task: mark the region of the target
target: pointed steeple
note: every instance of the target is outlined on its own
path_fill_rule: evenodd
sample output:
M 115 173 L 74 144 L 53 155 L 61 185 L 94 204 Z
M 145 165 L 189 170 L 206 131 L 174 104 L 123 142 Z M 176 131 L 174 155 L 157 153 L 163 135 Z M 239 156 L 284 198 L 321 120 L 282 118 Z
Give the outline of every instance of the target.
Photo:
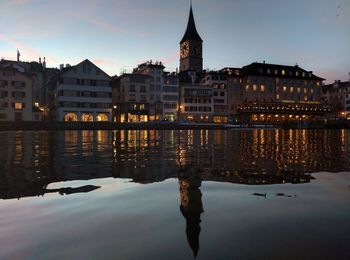
M 192 5 L 192 0 L 191 2 L 190 11 L 189 16 L 187 28 L 185 33 L 180 43 L 180 44 L 186 41 L 190 40 L 194 41 L 203 42 L 203 41 L 197 31 L 193 14 Z

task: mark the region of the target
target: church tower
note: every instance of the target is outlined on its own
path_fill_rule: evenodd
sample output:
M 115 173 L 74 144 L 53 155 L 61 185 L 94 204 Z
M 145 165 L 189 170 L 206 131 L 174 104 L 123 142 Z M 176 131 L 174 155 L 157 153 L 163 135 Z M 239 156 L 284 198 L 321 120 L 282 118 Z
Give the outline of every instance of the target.
M 185 33 L 180 43 L 180 72 L 187 71 L 193 71 L 201 73 L 203 69 L 203 55 L 202 51 L 203 41 L 197 31 L 193 14 L 192 5 L 191 4 L 188 22 L 187 28 Z

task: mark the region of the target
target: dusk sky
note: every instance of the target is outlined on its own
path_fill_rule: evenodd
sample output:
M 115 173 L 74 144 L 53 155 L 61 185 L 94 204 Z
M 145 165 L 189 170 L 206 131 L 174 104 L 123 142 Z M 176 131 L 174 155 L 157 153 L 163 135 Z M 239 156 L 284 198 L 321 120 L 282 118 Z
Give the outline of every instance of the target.
M 124 69 L 128 71 L 143 61 L 152 60 L 162 61 L 170 71 L 179 66 L 179 43 L 185 31 L 189 10 L 189 0 L 59 0 L 0 0 L 0 58 L 16 59 L 16 51 L 18 47 L 23 61 L 38 60 L 39 57 L 46 57 L 48 67 L 58 67 L 62 63 L 74 65 L 87 58 L 94 62 L 110 75 L 120 74 Z M 350 69 L 350 0 L 193 0 L 194 14 L 198 31 L 204 41 L 204 69 L 220 69 L 224 67 L 241 67 L 255 61 L 278 64 L 293 65 L 297 63 L 304 69 L 313 71 L 317 75 L 332 83 L 335 79 L 348 80 Z

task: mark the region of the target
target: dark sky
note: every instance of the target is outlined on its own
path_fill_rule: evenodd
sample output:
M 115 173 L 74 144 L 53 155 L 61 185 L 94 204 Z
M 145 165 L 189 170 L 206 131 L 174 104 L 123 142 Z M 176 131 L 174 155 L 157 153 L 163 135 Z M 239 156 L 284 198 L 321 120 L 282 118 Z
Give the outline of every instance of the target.
M 36 60 L 40 57 L 46 56 L 49 66 L 57 67 L 62 63 L 76 64 L 86 58 L 90 59 L 111 75 L 119 74 L 124 70 L 129 71 L 139 63 L 148 60 L 162 60 L 169 70 L 175 70 L 179 62 L 179 43 L 184 33 L 187 22 L 189 7 L 189 0 L 59 0 L 0 0 L 0 57 L 15 59 L 17 47 L 20 51 L 22 60 Z M 194 13 L 198 30 L 204 41 L 204 67 L 211 69 L 220 69 L 227 66 L 240 67 L 255 61 L 291 65 L 297 64 L 307 70 L 312 70 L 319 76 L 326 78 L 329 83 L 337 79 L 348 80 L 350 69 L 350 0 L 193 0 Z

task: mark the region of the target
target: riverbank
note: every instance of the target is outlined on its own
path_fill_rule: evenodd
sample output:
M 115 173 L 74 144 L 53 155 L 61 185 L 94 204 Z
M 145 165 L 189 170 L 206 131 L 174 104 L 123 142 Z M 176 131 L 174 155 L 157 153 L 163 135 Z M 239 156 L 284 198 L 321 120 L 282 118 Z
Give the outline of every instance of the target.
M 241 128 L 245 129 L 249 128 L 268 129 L 278 128 L 281 129 L 350 129 L 350 124 L 340 123 L 323 125 L 325 124 L 311 124 L 302 126 L 295 124 L 271 125 L 259 125 L 245 124 L 241 125 L 225 124 L 207 124 L 168 122 L 159 122 L 137 123 L 126 123 L 120 124 L 108 122 L 95 122 L 91 123 L 75 122 L 0 122 L 0 131 L 12 131 L 16 130 L 21 131 L 46 130 L 50 131 L 55 130 L 200 130 L 230 129 Z

